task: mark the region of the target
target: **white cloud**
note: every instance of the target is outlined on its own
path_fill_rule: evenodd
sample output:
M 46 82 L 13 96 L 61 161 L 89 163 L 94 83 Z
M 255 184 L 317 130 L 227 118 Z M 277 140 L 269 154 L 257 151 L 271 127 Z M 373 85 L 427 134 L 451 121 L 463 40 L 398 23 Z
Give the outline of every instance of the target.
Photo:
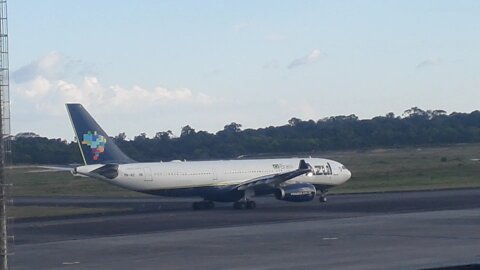
M 53 114 L 63 113 L 63 107 L 58 104 L 71 103 L 81 103 L 86 106 L 102 108 L 102 111 L 111 111 L 128 108 L 130 110 L 140 111 L 161 105 L 164 106 L 172 106 L 185 104 L 196 105 L 208 105 L 220 101 L 200 92 L 196 93 L 187 88 L 169 89 L 162 87 L 158 87 L 149 90 L 138 86 L 127 88 L 118 85 L 112 86 L 103 86 L 96 77 L 85 77 L 83 81 L 79 84 L 72 83 L 64 80 L 49 80 L 43 77 L 39 76 L 37 78 L 27 83 L 16 85 L 16 91 L 21 94 L 23 103 L 35 104 L 37 111 Z M 56 110 L 50 108 L 57 108 Z
M 63 55 L 56 51 L 53 51 L 33 63 L 38 66 L 38 69 L 41 70 L 51 71 L 54 69 L 63 61 L 64 57 Z
M 110 122 L 110 127 L 122 128 L 118 130 L 113 129 L 112 134 L 125 131 L 135 135 L 141 132 L 136 129 L 142 127 L 142 132 L 146 131 L 154 134 L 158 129 L 176 129 L 181 121 L 187 121 L 196 127 L 205 126 L 209 128 L 220 126 L 217 118 L 219 109 L 225 111 L 225 99 L 213 97 L 209 94 L 184 87 L 172 88 L 160 86 L 146 88 L 139 85 L 128 86 L 104 83 L 102 79 L 94 75 L 81 76 L 81 69 L 75 69 L 78 63 L 85 63 L 79 60 L 69 60 L 60 53 L 52 52 L 15 71 L 18 80 L 12 80 L 11 86 L 12 100 L 12 111 L 15 115 L 15 132 L 27 130 L 48 136 L 70 138 L 71 131 L 67 125 L 62 125 L 68 121 L 65 111 L 64 103 L 81 103 L 94 115 L 106 119 Z M 124 125 L 126 121 L 135 125 Z M 112 114 L 116 116 L 108 120 Z
M 35 108 L 39 113 L 58 114 L 64 113 L 62 103 L 81 103 L 87 106 L 99 108 L 103 111 L 110 111 L 127 108 L 131 110 L 147 110 L 159 105 L 166 107 L 171 107 L 184 104 L 195 105 L 206 105 L 221 101 L 200 92 L 195 92 L 187 88 L 169 89 L 161 86 L 150 89 L 146 89 L 136 85 L 129 88 L 118 85 L 103 86 L 96 76 L 81 76 L 75 69 L 72 70 L 68 68 L 83 62 L 79 60 L 70 60 L 57 52 L 52 52 L 27 65 L 22 67 L 14 72 L 14 81 L 12 87 L 25 108 Z M 79 78 L 72 82 L 71 77 Z M 71 72 L 77 73 L 72 75 Z
M 20 88 L 20 91 L 23 91 L 26 96 L 30 98 L 34 98 L 38 96 L 42 96 L 48 93 L 48 92 L 52 86 L 50 82 L 46 79 L 40 76 L 38 76 L 30 83 L 30 87 L 24 89 Z
M 416 68 L 419 69 L 431 66 L 439 65 L 443 63 L 443 60 L 441 58 L 437 57 L 433 58 L 430 58 L 426 59 L 421 62 L 417 64 Z
M 191 90 L 186 88 L 174 89 L 168 89 L 161 87 L 157 87 L 152 90 L 145 89 L 139 86 L 135 86 L 129 89 L 118 86 L 109 87 L 108 91 L 103 91 L 108 95 L 110 100 L 117 106 L 122 106 L 126 105 L 139 108 L 160 105 L 171 105 L 177 103 L 204 104 L 204 105 L 213 103 L 216 100 L 203 93 L 195 93 Z
M 12 80 L 16 83 L 23 83 L 35 80 L 39 77 L 42 77 L 49 80 L 70 78 L 74 76 L 83 78 L 85 76 L 91 76 L 95 73 L 93 65 L 79 60 L 75 60 L 68 57 L 57 51 L 53 51 L 30 63 L 19 68 L 12 73 Z
M 322 54 L 318 49 L 314 49 L 311 53 L 306 56 L 293 60 L 288 66 L 289 69 L 304 65 L 309 64 L 316 62 L 321 58 Z

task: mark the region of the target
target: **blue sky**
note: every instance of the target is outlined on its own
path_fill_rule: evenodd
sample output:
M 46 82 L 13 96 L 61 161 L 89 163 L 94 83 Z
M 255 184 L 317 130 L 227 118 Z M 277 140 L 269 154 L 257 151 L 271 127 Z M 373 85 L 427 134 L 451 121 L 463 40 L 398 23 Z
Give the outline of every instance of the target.
M 158 131 L 171 130 L 178 135 L 182 126 L 188 124 L 197 130 L 217 131 L 230 122 L 237 122 L 248 128 L 283 125 L 292 117 L 317 120 L 328 116 L 355 114 L 363 119 L 392 112 L 398 115 L 410 107 L 465 112 L 480 109 L 480 1 L 145 1 L 47 1 L 9 1 L 9 31 L 12 113 L 12 132 L 33 131 L 43 136 L 73 139 L 73 134 L 63 103 L 68 102 L 82 102 L 111 136 L 124 132 L 131 138 L 144 131 L 151 137 Z

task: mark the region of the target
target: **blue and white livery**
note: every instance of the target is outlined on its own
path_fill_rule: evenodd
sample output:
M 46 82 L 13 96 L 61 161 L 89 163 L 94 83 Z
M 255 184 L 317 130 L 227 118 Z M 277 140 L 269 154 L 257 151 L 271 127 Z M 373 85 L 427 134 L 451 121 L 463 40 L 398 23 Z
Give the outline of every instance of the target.
M 318 194 L 321 202 L 326 202 L 326 194 L 329 188 L 342 184 L 350 179 L 351 173 L 345 166 L 333 160 L 317 158 L 258 159 L 244 160 L 194 161 L 179 161 L 147 163 L 137 162 L 131 159 L 122 152 L 115 143 L 80 104 L 67 104 L 66 106 L 73 126 L 80 150 L 85 165 L 74 168 L 72 174 L 80 176 L 86 176 L 101 180 L 127 189 L 155 195 L 179 197 L 198 197 L 204 200 L 193 203 L 192 208 L 197 209 L 209 209 L 214 207 L 214 202 L 233 202 L 234 209 L 252 209 L 256 207 L 253 197 L 263 195 L 273 194 L 276 199 L 293 202 L 311 201 Z

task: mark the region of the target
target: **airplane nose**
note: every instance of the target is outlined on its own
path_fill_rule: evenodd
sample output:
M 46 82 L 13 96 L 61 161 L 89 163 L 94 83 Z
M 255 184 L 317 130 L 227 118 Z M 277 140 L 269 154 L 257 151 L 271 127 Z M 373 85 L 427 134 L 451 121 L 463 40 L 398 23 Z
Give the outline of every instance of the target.
M 351 175 L 351 171 L 347 169 L 345 173 L 346 173 L 347 180 L 350 179 L 352 174 Z

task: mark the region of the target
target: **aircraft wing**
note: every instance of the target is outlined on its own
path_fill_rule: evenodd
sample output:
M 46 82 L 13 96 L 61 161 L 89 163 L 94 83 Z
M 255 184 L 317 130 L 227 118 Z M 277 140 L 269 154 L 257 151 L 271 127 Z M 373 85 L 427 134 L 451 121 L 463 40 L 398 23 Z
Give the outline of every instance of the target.
M 284 173 L 267 175 L 250 180 L 237 185 L 233 188 L 240 191 L 245 190 L 268 186 L 269 187 L 274 187 L 281 183 L 294 178 L 301 175 L 311 172 L 312 170 L 311 166 L 303 160 L 300 160 L 298 169 Z

